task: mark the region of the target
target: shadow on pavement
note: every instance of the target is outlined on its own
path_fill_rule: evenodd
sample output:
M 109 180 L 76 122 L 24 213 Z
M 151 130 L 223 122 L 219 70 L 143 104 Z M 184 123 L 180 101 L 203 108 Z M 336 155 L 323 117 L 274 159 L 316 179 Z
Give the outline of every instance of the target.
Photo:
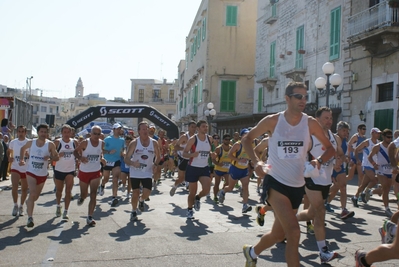
M 87 231 L 90 227 L 91 226 L 86 225 L 82 228 L 79 228 L 80 224 L 79 222 L 74 222 L 71 228 L 66 230 L 64 228 L 60 235 L 61 236 L 48 236 L 48 238 L 54 241 L 61 241 L 58 243 L 63 244 L 68 244 L 72 242 L 74 238 L 75 239 L 81 238 Z M 61 223 L 69 223 L 66 221 L 61 221 Z
M 143 223 L 142 223 L 140 219 L 136 220 L 138 221 L 129 222 L 126 226 L 119 229 L 114 233 L 110 233 L 108 234 L 112 237 L 116 239 L 114 240 L 120 242 L 128 241 L 130 240 L 132 236 L 138 236 L 143 235 L 151 229 L 145 227 L 147 226 Z
M 184 225 L 180 226 L 181 232 L 175 232 L 176 235 L 180 237 L 184 237 L 189 241 L 196 241 L 201 239 L 200 236 L 207 235 L 214 232 L 207 230 L 208 226 L 202 223 L 195 219 L 191 220 L 192 219 L 186 219 L 187 225 Z

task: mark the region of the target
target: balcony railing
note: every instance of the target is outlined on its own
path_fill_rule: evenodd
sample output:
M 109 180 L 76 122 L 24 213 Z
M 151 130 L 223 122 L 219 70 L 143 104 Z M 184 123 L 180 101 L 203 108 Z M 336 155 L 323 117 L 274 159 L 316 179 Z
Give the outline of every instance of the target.
M 388 1 L 384 1 L 380 3 L 363 11 L 352 16 L 348 20 L 348 36 L 349 38 L 354 36 L 360 34 L 374 30 L 384 27 L 391 26 L 399 26 L 399 14 L 398 9 L 394 8 L 389 8 Z

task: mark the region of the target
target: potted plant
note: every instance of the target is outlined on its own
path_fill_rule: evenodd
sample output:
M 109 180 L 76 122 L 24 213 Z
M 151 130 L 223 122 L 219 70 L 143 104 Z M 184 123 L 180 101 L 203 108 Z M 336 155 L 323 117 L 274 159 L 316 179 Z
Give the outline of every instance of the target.
M 300 54 L 304 54 L 307 52 L 305 50 L 301 49 L 299 49 L 298 52 Z
M 399 6 L 399 0 L 389 0 L 389 2 L 388 3 L 391 8 L 398 8 Z

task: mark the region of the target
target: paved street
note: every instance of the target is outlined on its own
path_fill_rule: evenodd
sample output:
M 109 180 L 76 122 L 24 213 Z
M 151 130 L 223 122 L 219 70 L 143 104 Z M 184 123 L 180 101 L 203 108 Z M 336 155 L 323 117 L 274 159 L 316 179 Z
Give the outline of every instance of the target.
M 129 222 L 131 207 L 124 196 L 117 207 L 113 208 L 108 204 L 111 198 L 111 183 L 108 183 L 103 197 L 98 196 L 98 204 L 94 215 L 97 225 L 93 228 L 86 226 L 87 202 L 78 207 L 76 201 L 79 191 L 78 180 L 76 177 L 73 192 L 76 198 L 72 201 L 69 211 L 70 220 L 66 222 L 54 216 L 56 208 L 53 180 L 48 178 L 41 196 L 36 204 L 34 212 L 35 227 L 30 229 L 26 228 L 27 216 L 19 217 L 11 217 L 12 205 L 11 193 L 8 187 L 10 181 L 0 182 L 0 266 L 159 266 L 244 266 L 244 259 L 241 246 L 246 243 L 254 244 L 265 231 L 270 228 L 273 221 L 273 212 L 267 212 L 265 226 L 261 227 L 256 224 L 254 211 L 242 216 L 239 192 L 227 193 L 224 205 L 215 205 L 211 199 L 203 199 L 200 211 L 195 213 L 195 220 L 191 221 L 186 220 L 186 191 L 180 187 L 174 197 L 168 196 L 172 183 L 171 179 L 163 180 L 151 197 L 145 212 L 139 215 L 139 222 Z M 354 252 L 361 247 L 368 250 L 381 243 L 377 229 L 385 219 L 381 197 L 372 197 L 371 204 L 355 209 L 348 199 L 348 208 L 356 212 L 355 217 L 343 222 L 338 215 L 338 207 L 335 214 L 327 214 L 327 237 L 330 249 L 340 252 L 341 258 L 331 261 L 331 266 L 354 266 Z M 314 236 L 307 236 L 305 223 L 301 223 L 302 234 L 299 249 L 302 266 L 318 266 L 320 262 Z M 279 244 L 262 253 L 258 261 L 258 266 L 285 266 L 284 244 Z M 253 181 L 250 185 L 250 204 L 255 206 L 258 200 L 255 190 L 257 184 Z M 379 263 L 374 266 L 397 266 L 398 262 L 391 261 L 384 263 Z M 351 184 L 348 189 L 350 197 L 355 192 L 356 187 Z M 396 211 L 397 207 L 392 194 L 391 210 Z M 333 206 L 338 205 L 339 201 L 333 201 Z

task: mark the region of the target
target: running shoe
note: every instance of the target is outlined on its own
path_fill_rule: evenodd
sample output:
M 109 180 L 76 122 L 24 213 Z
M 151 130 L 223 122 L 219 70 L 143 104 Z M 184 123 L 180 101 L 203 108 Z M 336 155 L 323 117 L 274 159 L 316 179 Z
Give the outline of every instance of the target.
M 312 224 L 308 224 L 310 225 L 307 225 L 307 233 L 311 235 L 312 235 L 316 234 L 314 232 L 314 226 Z
M 215 196 L 213 200 L 215 203 L 218 203 L 219 201 L 218 197 Z
M 253 246 L 248 245 L 244 245 L 243 248 L 243 253 L 245 257 L 246 260 L 245 267 L 256 267 L 257 261 L 257 259 L 253 259 L 250 255 L 250 251 L 252 247 Z
M 360 199 L 361 199 L 363 203 L 367 203 L 368 201 L 366 197 L 366 192 L 362 192 L 360 195 Z
M 14 207 L 12 211 L 12 216 L 17 216 L 18 214 L 18 206 L 16 205 L 14 205 Z
M 130 217 L 130 221 L 137 221 L 138 217 L 137 216 L 137 212 L 136 211 L 132 211 Z
M 62 210 L 61 206 L 57 206 L 56 209 L 56 217 L 60 217 L 61 215 L 61 208 Z
M 121 188 L 121 191 L 124 193 L 126 190 L 126 186 L 124 183 Z
M 255 212 L 256 210 L 257 216 L 256 221 L 259 226 L 264 226 L 264 223 L 265 219 L 264 221 L 265 214 L 262 215 L 260 212 L 260 211 L 262 208 L 262 206 L 257 206 Z
M 154 179 L 152 186 L 153 186 L 153 190 L 156 190 L 157 188 L 157 183 Z
M 188 210 L 187 213 L 187 218 L 190 219 L 194 219 L 194 211 L 192 210 Z
M 338 253 L 333 251 L 329 251 L 327 247 L 324 247 L 322 252 L 319 253 L 320 258 L 321 260 L 321 264 L 327 263 L 328 262 L 338 257 L 339 255 Z
M 24 210 L 22 205 L 20 206 L 19 207 L 19 216 L 24 216 Z
M 386 219 L 383 225 L 383 230 L 385 234 L 385 238 L 384 243 L 389 244 L 393 243 L 394 237 L 396 236 L 392 235 L 392 231 L 396 225 L 392 222 Z
M 99 190 L 99 195 L 102 196 L 104 195 L 104 186 L 102 185 L 100 185 Z
M 354 207 L 359 207 L 358 203 L 358 199 L 353 196 L 351 199 L 352 203 L 353 203 Z
M 244 205 L 243 203 L 242 213 L 246 213 L 252 210 L 252 207 L 250 206 L 246 203 Z
M 144 201 L 139 201 L 139 210 L 142 212 L 144 212 L 145 208 Z
M 200 199 L 195 199 L 194 205 L 194 209 L 197 211 L 201 210 L 200 209 L 201 203 L 200 204 Z
M 95 220 L 91 217 L 93 216 L 88 216 L 86 221 L 88 226 L 90 226 L 94 227 L 96 224 Z
M 119 202 L 117 198 L 115 197 L 114 197 L 111 202 L 111 207 L 115 207 L 118 203 Z
M 28 217 L 27 223 L 27 227 L 32 228 L 34 226 L 34 222 L 32 217 Z
M 332 209 L 329 203 L 326 203 L 325 206 L 326 211 L 332 213 L 334 213 L 334 209 Z
M 356 213 L 352 211 L 348 211 L 345 207 L 341 213 L 340 218 L 343 220 L 350 218 L 352 218 L 355 214 Z
M 381 228 L 378 228 L 379 233 L 381 237 L 381 243 L 384 244 L 385 244 L 385 230 L 384 232 L 383 227 L 379 227 Z
M 393 213 L 388 207 L 385 211 L 386 216 L 390 219 L 393 215 Z
M 366 251 L 362 250 L 357 250 L 355 254 L 355 257 L 356 267 L 364 267 L 366 266 L 362 264 L 361 259 L 365 257 L 366 255 Z
M 84 199 L 80 197 L 77 202 L 77 205 L 80 206 L 84 203 Z
M 373 194 L 372 191 L 372 189 L 368 189 L 367 191 L 366 189 L 365 196 L 365 201 L 366 199 L 365 203 L 367 203 L 370 199 Z
M 174 195 L 176 191 L 177 187 L 173 186 L 172 187 L 170 191 L 170 196 L 174 196 Z
M 225 194 L 223 190 L 220 190 L 218 193 L 218 195 L 219 203 L 223 204 L 225 199 Z
M 67 210 L 64 210 L 62 217 L 63 220 L 69 220 L 69 218 Z

